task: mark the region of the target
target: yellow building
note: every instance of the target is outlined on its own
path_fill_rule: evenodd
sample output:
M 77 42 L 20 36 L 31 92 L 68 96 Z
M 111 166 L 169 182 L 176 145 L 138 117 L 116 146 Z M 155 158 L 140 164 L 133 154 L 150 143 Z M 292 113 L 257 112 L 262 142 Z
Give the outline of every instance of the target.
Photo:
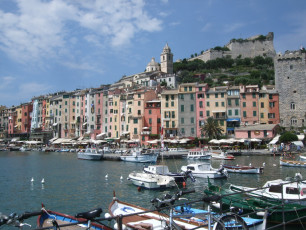
M 161 116 L 163 131 L 164 137 L 173 137 L 178 136 L 178 124 L 179 126 L 178 117 L 178 90 L 174 89 L 176 90 L 165 90 L 165 91 L 161 93 Z
M 226 134 L 226 127 L 227 129 L 226 122 L 227 117 L 226 112 L 227 91 L 227 86 L 220 86 L 222 87 L 217 87 L 211 88 L 207 91 L 206 96 L 206 114 L 207 118 L 212 117 L 216 120 L 217 120 L 220 126 L 223 130 L 223 134 Z
M 269 93 L 264 90 L 260 90 L 259 95 L 259 100 L 258 104 L 259 108 L 259 123 L 262 124 L 268 124 L 269 103 Z
M 16 124 L 14 128 L 14 133 L 18 133 L 21 132 L 22 124 L 22 105 L 18 106 L 16 108 L 17 119 L 16 117 Z

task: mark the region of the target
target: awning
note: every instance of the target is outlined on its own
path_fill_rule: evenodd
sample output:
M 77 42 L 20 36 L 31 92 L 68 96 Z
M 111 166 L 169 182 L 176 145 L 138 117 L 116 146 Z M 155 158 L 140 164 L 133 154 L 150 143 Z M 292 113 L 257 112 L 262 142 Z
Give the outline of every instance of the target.
M 57 124 L 58 123 L 54 123 L 53 126 L 56 126 Z
M 240 122 L 240 118 L 228 118 L 227 121 L 236 121 Z
M 55 137 L 51 139 L 50 138 L 49 142 L 52 142 L 56 140 L 57 139 L 59 138 Z
M 14 128 L 17 128 L 18 126 L 19 125 L 15 125 Z
M 87 125 L 87 122 L 86 122 L 82 124 L 83 126 Z
M 294 142 L 290 142 L 297 146 L 299 146 L 303 148 L 304 146 L 303 142 L 301 141 L 292 141 Z
M 212 113 L 225 113 L 227 111 L 225 110 L 222 110 L 218 111 L 212 111 Z
M 101 137 L 107 134 L 105 133 L 101 133 L 96 136 L 97 137 Z

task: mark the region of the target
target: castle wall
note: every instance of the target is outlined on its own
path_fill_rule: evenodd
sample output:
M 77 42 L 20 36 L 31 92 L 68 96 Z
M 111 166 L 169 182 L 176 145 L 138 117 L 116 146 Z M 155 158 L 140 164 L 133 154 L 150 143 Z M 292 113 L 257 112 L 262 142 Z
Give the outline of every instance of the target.
M 274 60 L 275 70 L 275 83 L 276 89 L 279 93 L 279 106 L 280 114 L 281 126 L 288 127 L 301 127 L 305 125 L 306 107 L 305 99 L 306 97 L 306 53 L 302 53 L 301 51 L 296 51 L 292 52 L 286 52 L 284 55 L 280 54 L 277 55 Z

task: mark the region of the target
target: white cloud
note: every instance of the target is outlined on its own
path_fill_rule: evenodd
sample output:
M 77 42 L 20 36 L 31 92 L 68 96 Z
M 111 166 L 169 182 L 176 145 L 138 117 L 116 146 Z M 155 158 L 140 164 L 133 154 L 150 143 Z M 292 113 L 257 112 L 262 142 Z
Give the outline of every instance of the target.
M 2 90 L 4 90 L 8 88 L 13 86 L 13 81 L 14 83 L 15 78 L 10 76 L 3 76 L 5 77 L 1 77 L 0 80 L 1 81 L 0 88 Z
M 245 24 L 243 23 L 235 23 L 231 24 L 225 25 L 224 32 L 229 33 L 236 31 L 241 28 L 245 26 Z
M 148 32 L 152 32 L 161 30 L 161 20 L 150 16 L 146 8 L 143 0 L 114 0 L 110 2 L 107 0 L 90 0 L 86 1 L 74 0 L 53 0 L 49 1 L 39 0 L 16 0 L 16 10 L 9 12 L 0 11 L 0 49 L 16 60 L 23 62 L 30 60 L 41 60 L 41 58 L 52 58 L 73 52 L 74 44 L 77 45 L 78 41 L 77 38 L 85 37 L 86 41 L 94 45 L 98 45 L 106 42 L 114 47 L 121 47 L 130 43 L 137 33 Z M 75 43 L 69 43 L 72 39 Z

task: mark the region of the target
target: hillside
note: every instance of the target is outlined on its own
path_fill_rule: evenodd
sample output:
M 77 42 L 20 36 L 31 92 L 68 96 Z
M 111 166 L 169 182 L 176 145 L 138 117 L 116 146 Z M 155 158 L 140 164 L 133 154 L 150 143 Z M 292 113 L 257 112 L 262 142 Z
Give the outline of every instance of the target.
M 199 59 L 196 59 L 189 61 L 187 59 L 183 59 L 182 61 L 174 63 L 174 71 L 178 76 L 178 83 L 196 82 L 207 83 L 211 87 L 220 86 L 228 84 L 231 85 L 248 84 L 255 85 L 274 84 L 274 66 L 273 59 L 270 57 L 257 56 L 253 58 L 242 58 L 238 56 L 237 58 L 233 59 L 229 57 L 222 58 L 218 58 L 214 60 L 209 60 L 205 62 Z

